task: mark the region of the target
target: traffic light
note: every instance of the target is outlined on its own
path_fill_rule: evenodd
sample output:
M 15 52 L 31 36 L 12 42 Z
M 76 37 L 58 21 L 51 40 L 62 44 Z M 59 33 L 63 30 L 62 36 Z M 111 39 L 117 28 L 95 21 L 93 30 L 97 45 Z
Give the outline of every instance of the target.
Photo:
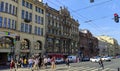
M 114 20 L 117 24 L 119 21 L 119 17 L 117 13 L 115 13 L 114 16 Z
M 90 3 L 93 3 L 94 1 L 95 0 L 90 0 Z

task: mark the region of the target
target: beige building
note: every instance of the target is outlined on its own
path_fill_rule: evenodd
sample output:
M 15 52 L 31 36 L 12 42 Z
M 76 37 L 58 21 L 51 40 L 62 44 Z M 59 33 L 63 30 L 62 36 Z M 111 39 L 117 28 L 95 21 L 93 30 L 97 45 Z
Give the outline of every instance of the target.
M 103 36 L 105 35 L 101 36 L 97 36 L 97 37 L 99 41 L 99 46 L 98 44 L 99 50 L 99 55 L 102 56 L 107 55 L 114 56 L 120 54 L 120 50 L 117 40 L 111 37 L 107 36 Z
M 45 7 L 42 2 L 40 2 L 36 0 L 4 0 L 0 0 L 0 60 L 1 58 L 0 63 L 8 61 L 11 57 L 16 56 L 16 59 L 20 54 L 20 57 L 29 57 L 31 55 L 38 53 L 40 54 L 44 52 L 45 37 Z

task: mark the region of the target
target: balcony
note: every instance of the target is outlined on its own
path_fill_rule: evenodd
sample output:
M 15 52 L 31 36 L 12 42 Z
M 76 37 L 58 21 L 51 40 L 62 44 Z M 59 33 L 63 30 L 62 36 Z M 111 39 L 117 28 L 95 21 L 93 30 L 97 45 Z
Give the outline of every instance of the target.
M 29 23 L 31 22 L 31 20 L 26 18 L 25 17 L 24 22 Z

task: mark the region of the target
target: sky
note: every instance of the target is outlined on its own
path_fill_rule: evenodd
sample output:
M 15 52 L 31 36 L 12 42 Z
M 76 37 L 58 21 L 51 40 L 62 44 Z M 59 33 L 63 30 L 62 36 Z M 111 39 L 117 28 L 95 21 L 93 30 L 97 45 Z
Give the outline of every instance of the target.
M 94 3 L 90 3 L 90 0 L 43 0 L 44 3 L 48 3 L 49 6 L 56 9 L 57 10 L 61 9 L 60 8 L 60 6 L 68 8 L 68 11 L 69 9 L 71 15 L 74 19 L 78 20 L 80 25 L 79 28 L 80 29 L 87 29 L 94 35 L 92 36 L 97 36 L 104 35 L 109 36 L 116 39 L 120 45 L 120 22 L 118 23 L 117 24 L 114 20 L 114 13 L 117 13 L 120 17 L 120 0 L 94 0 Z

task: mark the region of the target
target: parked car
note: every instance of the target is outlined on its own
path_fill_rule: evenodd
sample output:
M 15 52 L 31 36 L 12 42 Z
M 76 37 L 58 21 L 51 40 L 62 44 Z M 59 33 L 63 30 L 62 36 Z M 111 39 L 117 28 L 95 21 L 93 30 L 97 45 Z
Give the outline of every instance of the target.
M 69 61 L 72 62 L 76 62 L 77 57 L 75 56 L 68 56 Z
M 103 59 L 101 60 L 106 61 L 111 61 L 111 57 L 105 56 L 101 58 Z
M 56 58 L 55 63 L 58 64 L 64 63 L 64 59 L 62 58 Z
M 84 57 L 83 56 L 82 61 L 90 61 L 90 58 L 88 57 Z
M 91 60 L 89 61 L 94 62 L 99 62 L 100 61 L 100 57 L 94 57 L 89 59 Z

